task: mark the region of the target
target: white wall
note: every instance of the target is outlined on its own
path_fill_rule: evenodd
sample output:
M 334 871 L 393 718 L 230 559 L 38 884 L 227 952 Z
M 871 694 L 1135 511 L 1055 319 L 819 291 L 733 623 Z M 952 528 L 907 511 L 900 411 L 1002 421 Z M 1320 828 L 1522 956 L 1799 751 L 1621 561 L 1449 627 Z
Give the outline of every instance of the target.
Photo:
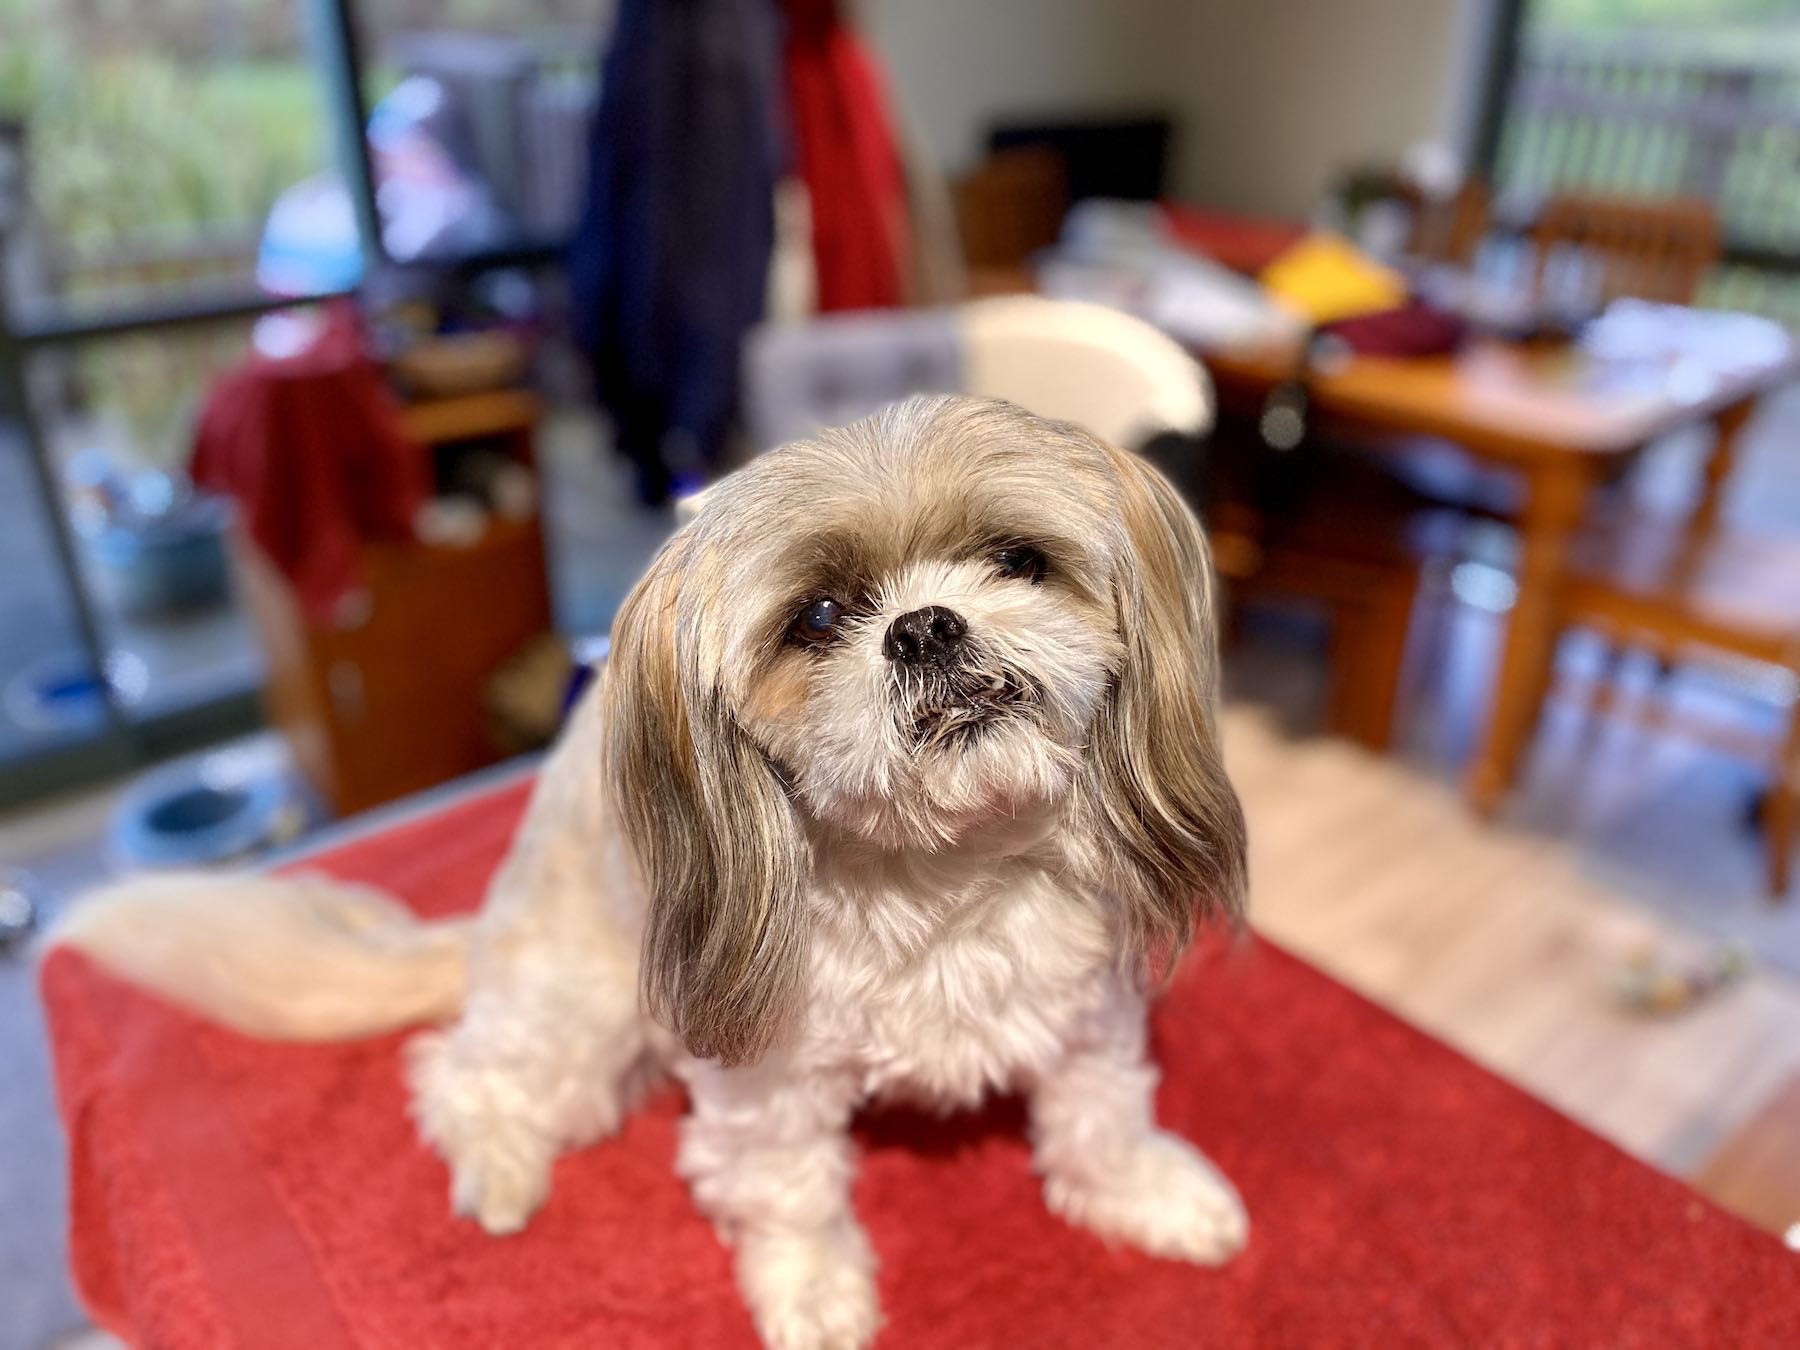
M 938 163 L 955 172 L 976 157 L 987 123 L 998 114 L 1167 108 L 1177 117 L 1178 139 L 1171 167 L 1174 192 L 1190 199 L 1238 209 L 1304 216 L 1335 175 L 1350 164 L 1392 161 L 1421 140 L 1466 138 L 1491 0 L 861 0 L 862 22 L 884 57 L 900 99 Z
M 1180 7 L 1180 32 L 1173 43 L 1188 64 L 1170 87 L 1184 127 L 1173 175 L 1178 192 L 1233 208 L 1293 215 L 1306 214 L 1340 171 L 1352 165 L 1394 162 L 1416 142 L 1465 135 L 1464 94 L 1472 105 L 1471 75 L 1479 73 L 1480 0 L 1211 0 Z
M 981 153 L 988 124 L 998 116 L 1051 112 L 1135 112 L 1165 102 L 1167 91 L 1151 64 L 1158 46 L 1148 35 L 1171 0 L 860 0 L 860 22 L 884 58 L 903 107 L 937 162 L 952 173 L 967 167 Z

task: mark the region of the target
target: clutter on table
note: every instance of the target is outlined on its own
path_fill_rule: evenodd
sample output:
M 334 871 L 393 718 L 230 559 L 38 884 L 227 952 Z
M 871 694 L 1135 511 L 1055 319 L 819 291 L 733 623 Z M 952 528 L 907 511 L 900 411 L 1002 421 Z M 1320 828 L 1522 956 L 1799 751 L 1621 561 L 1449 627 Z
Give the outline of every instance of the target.
M 1050 297 L 1107 304 L 1141 316 L 1182 341 L 1203 347 L 1292 343 L 1300 338 L 1304 325 L 1274 304 L 1253 279 L 1198 253 L 1173 234 L 1161 207 L 1150 204 L 1093 200 L 1077 204 L 1067 215 L 1058 245 L 1035 261 L 1038 292 Z

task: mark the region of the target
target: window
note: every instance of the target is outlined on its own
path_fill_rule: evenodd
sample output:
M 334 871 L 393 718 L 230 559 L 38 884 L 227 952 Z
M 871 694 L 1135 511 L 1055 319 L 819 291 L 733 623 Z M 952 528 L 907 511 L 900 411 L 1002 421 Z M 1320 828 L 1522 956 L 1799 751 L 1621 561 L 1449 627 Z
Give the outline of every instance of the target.
M 1794 165 L 1800 153 L 1800 15 L 1790 0 L 1531 0 L 1525 5 L 1494 169 L 1495 187 L 1516 206 L 1526 208 L 1549 193 L 1571 191 L 1616 195 L 1700 197 L 1715 206 L 1724 238 L 1725 256 L 1702 297 L 1706 303 L 1758 310 L 1789 321 L 1800 320 L 1800 214 L 1793 211 Z
M 299 5 L 272 0 L 164 0 L 149 6 L 93 0 L 0 0 L 0 115 L 24 142 L 23 213 L 7 240 L 14 305 L 94 314 L 154 296 L 242 289 L 255 278 L 265 223 L 281 194 L 328 170 L 331 125 L 321 82 L 311 63 Z
M 475 270 L 516 259 L 553 257 L 571 222 L 581 182 L 604 0 L 158 0 L 0 0 L 0 567 L 0 801 L 44 790 L 63 778 L 127 764 L 157 750 L 250 724 L 259 662 L 242 617 L 218 587 L 216 520 L 179 508 L 194 413 L 213 375 L 243 355 L 262 316 L 287 304 L 353 288 L 386 245 L 394 255 L 463 258 Z M 430 80 L 454 93 L 455 115 L 433 121 Z M 118 529 L 133 517 L 156 520 L 153 530 Z M 363 113 L 378 109 L 365 141 Z

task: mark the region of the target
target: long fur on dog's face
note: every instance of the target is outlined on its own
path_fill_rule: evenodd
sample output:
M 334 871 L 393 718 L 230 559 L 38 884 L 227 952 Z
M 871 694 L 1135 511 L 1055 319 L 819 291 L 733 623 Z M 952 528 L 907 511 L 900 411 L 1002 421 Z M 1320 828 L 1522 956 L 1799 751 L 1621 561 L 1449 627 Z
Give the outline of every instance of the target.
M 1237 910 L 1244 885 L 1244 831 L 1239 807 L 1221 766 L 1214 725 L 1215 649 L 1207 546 L 1191 514 L 1150 466 L 1075 429 L 994 401 L 916 398 L 852 426 L 771 452 L 720 483 L 697 518 L 670 541 L 619 612 L 606 684 L 607 775 L 651 898 L 642 974 L 649 1007 L 698 1054 L 734 1062 L 756 1057 L 780 1030 L 798 1000 L 806 961 L 807 886 L 816 850 L 840 848 L 1009 855 L 1052 839 L 1078 877 L 1110 897 L 1121 956 L 1145 964 L 1178 953 L 1200 912 Z M 893 656 L 894 620 L 935 606 L 955 616 L 962 640 L 942 660 L 908 663 Z M 828 598 L 840 617 L 822 633 L 802 616 Z

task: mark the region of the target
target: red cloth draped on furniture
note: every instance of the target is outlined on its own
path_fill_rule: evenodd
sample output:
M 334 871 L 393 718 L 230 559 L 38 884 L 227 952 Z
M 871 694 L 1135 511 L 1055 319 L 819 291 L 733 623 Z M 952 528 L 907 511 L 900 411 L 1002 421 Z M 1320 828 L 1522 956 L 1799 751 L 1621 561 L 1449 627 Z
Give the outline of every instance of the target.
M 286 576 L 310 618 L 328 622 L 338 601 L 360 583 L 360 549 L 364 541 L 410 537 L 414 513 L 430 492 L 428 455 L 407 436 L 395 399 L 364 349 L 355 313 L 346 303 L 334 306 L 328 327 L 303 353 L 279 359 L 253 355 L 217 380 L 208 394 L 196 433 L 191 472 L 196 484 L 234 499 L 243 526 L 262 554 Z
M 1003 1347 L 1410 1344 L 1789 1346 L 1800 1344 L 1800 1258 L 1267 943 L 1208 948 L 1189 965 L 1156 1015 L 1161 1119 L 1205 1147 L 1243 1188 L 1254 1222 L 1250 1248 L 1218 1273 L 1111 1249 L 1049 1216 L 1040 1202 L 1015 1102 L 943 1121 L 896 1111 L 865 1118 L 856 1202 L 880 1257 L 886 1346 Z M 73 1173 L 73 1258 L 79 1286 L 97 1320 L 138 1344 L 172 1350 L 208 1347 L 712 1347 L 754 1344 L 725 1254 L 671 1169 L 680 1094 L 662 1090 L 615 1138 L 563 1159 L 549 1203 L 522 1235 L 497 1241 L 448 1214 L 446 1173 L 406 1121 L 399 1036 L 325 1048 L 261 1044 L 200 1023 L 114 981 L 77 956 L 59 952 L 43 968 Z M 427 913 L 473 907 L 523 802 L 514 786 L 341 848 L 311 866 L 391 887 Z

